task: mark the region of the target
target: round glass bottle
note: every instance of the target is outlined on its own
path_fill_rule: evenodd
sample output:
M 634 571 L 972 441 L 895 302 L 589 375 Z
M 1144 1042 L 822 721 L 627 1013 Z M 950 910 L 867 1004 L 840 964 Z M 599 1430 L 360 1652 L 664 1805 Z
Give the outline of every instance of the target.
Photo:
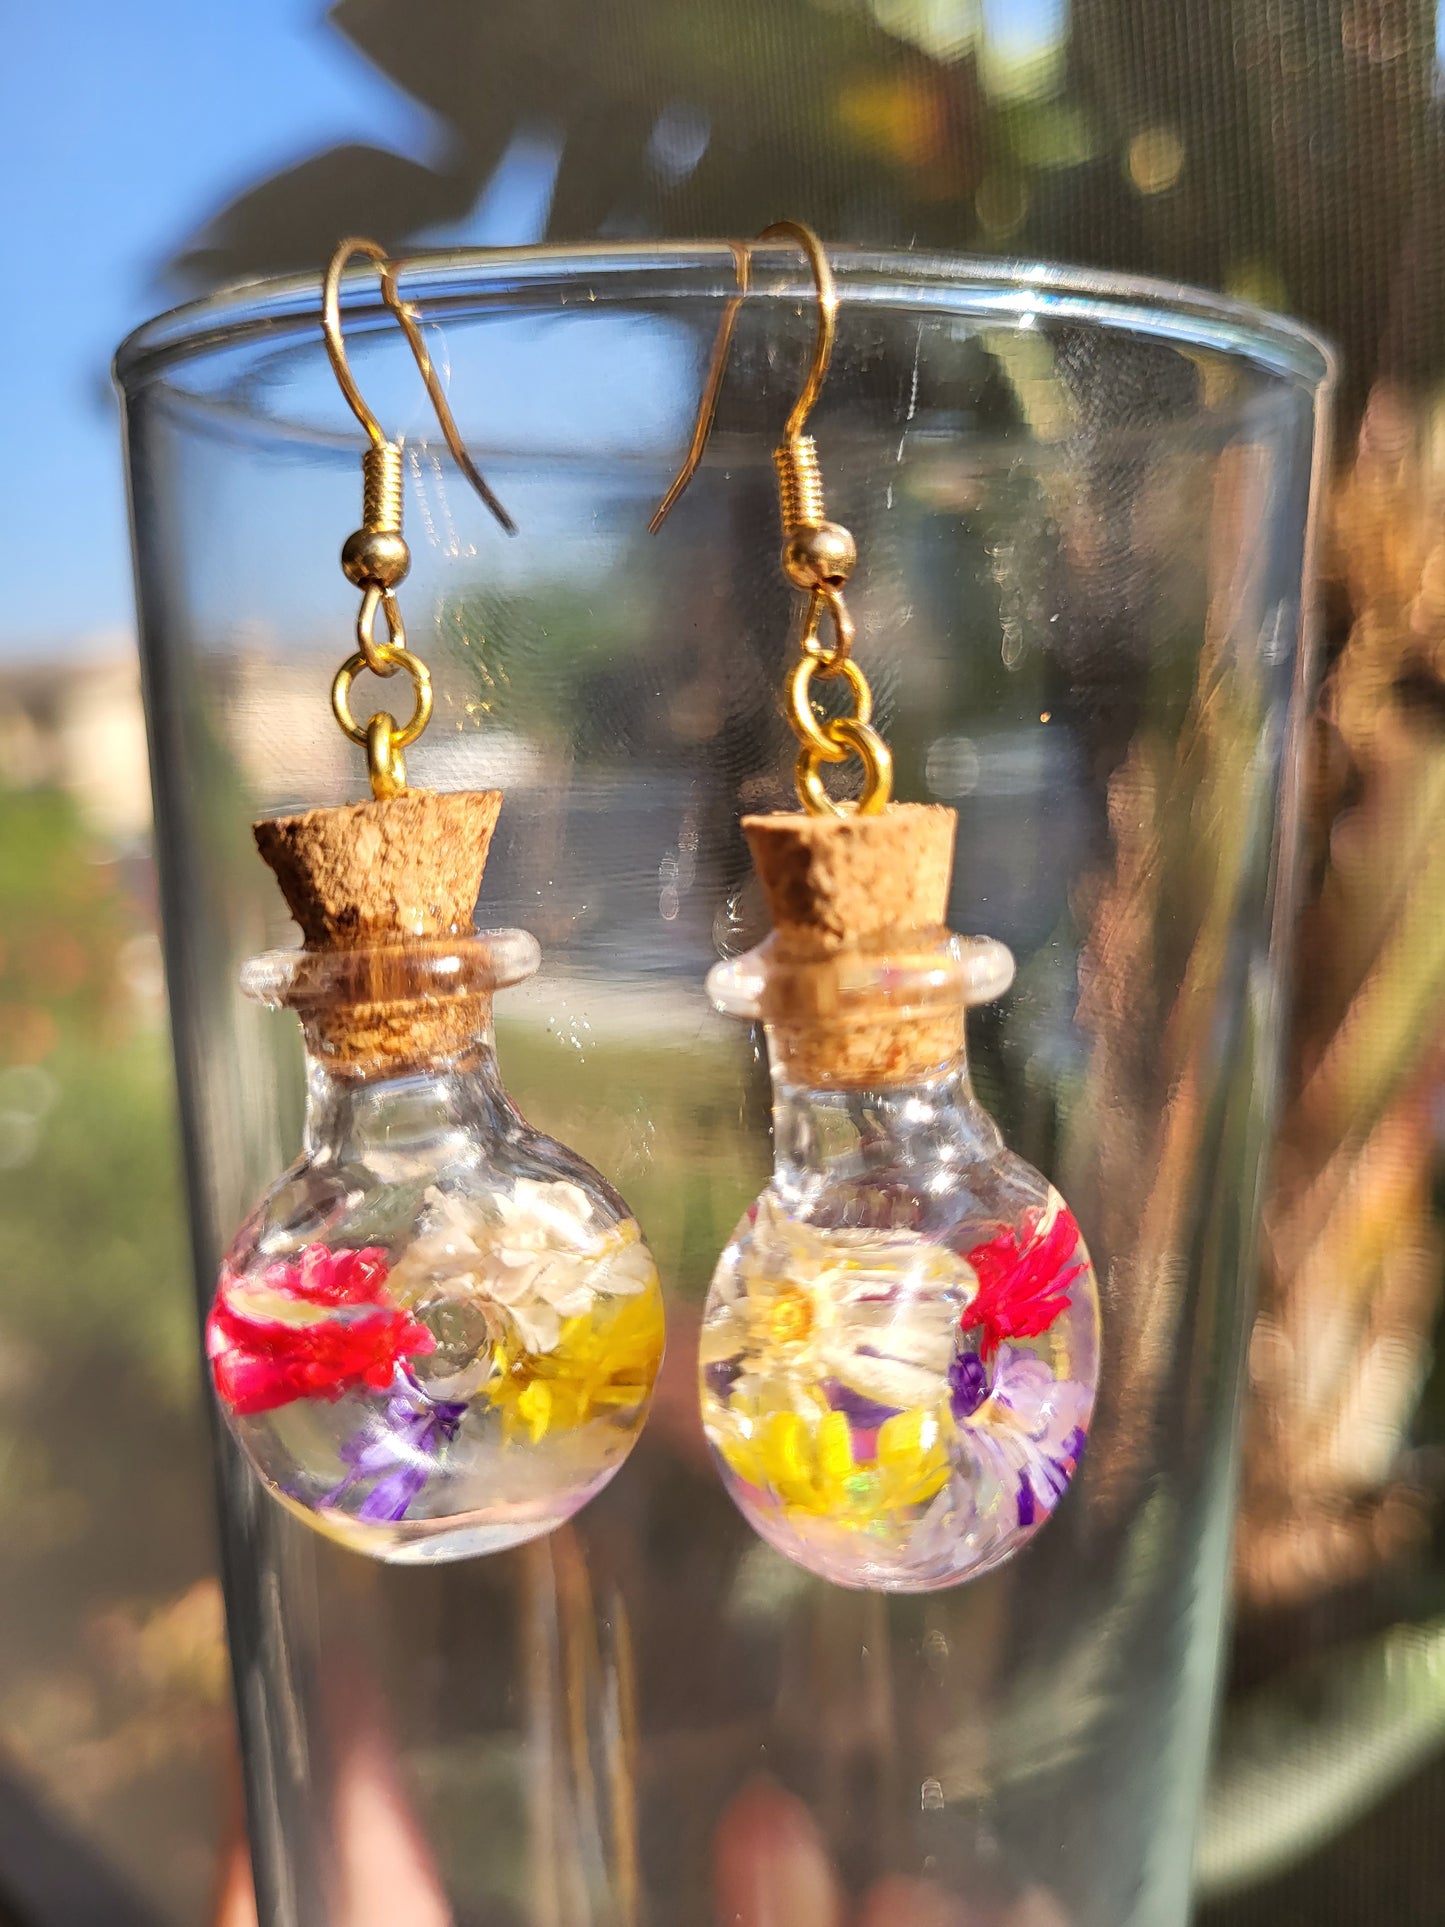
M 663 1350 L 663 1308 L 656 1267 L 626 1204 L 583 1159 L 525 1123 L 500 1082 L 492 1039 L 491 994 L 536 970 L 538 946 L 524 931 L 284 950 L 251 961 L 242 978 L 251 996 L 299 1013 L 308 1047 L 308 1095 L 303 1151 L 247 1218 L 224 1260 L 207 1323 L 207 1352 L 223 1415 L 274 1496 L 330 1536 L 388 1562 L 438 1561 L 493 1551 L 539 1536 L 572 1515 L 611 1478 L 640 1431 Z M 396 810 L 396 801 L 316 817 Z
M 899 1591 L 935 1590 L 983 1573 L 1022 1547 L 1049 1517 L 1079 1466 L 1098 1380 L 1099 1318 L 1095 1276 L 1073 1215 L 1047 1180 L 1010 1151 L 971 1091 L 962 1013 L 1008 988 L 1014 966 L 1003 945 L 943 932 L 940 905 L 926 926 L 884 928 L 844 942 L 800 944 L 796 922 L 745 958 L 715 968 L 708 987 L 721 1010 L 764 1020 L 774 1085 L 775 1172 L 720 1258 L 705 1311 L 700 1370 L 705 1429 L 731 1493 L 760 1536 L 803 1565 L 843 1585 Z M 950 812 L 896 809 L 872 822 L 907 819 L 910 832 L 943 830 Z M 859 817 L 848 834 L 864 852 L 883 835 Z M 758 855 L 757 825 L 798 827 L 809 819 L 763 818 L 747 824 Z M 834 826 L 812 820 L 836 856 Z M 829 894 L 849 862 L 830 864 Z

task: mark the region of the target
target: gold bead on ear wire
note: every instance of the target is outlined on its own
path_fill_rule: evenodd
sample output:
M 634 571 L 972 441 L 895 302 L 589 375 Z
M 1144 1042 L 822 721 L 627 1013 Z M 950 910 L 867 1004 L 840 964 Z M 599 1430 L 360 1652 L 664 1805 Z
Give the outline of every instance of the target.
M 359 389 L 347 361 L 340 320 L 340 282 L 348 262 L 360 253 L 380 268 L 383 299 L 405 334 L 453 458 L 504 530 L 515 533 L 515 524 L 479 472 L 466 449 L 434 369 L 413 308 L 401 296 L 398 285 L 399 267 L 376 242 L 355 236 L 340 243 L 328 266 L 323 285 L 323 333 L 331 364 L 344 397 L 370 438 L 363 456 L 363 525 L 348 537 L 341 551 L 341 567 L 349 582 L 363 591 L 356 627 L 357 651 L 337 670 L 332 689 L 332 710 L 348 740 L 367 750 L 372 792 L 381 801 L 406 790 L 405 750 L 426 729 L 434 704 L 427 666 L 407 648 L 405 626 L 393 591 L 409 572 L 410 552 L 402 534 L 404 497 L 401 444 L 387 437 Z M 403 726 L 386 710 L 359 724 L 350 708 L 351 685 L 364 668 L 384 678 L 403 670 L 412 678 L 415 691 L 412 717 Z M 387 639 L 381 642 L 374 633 L 378 614 L 385 620 Z
M 800 659 L 788 681 L 788 717 L 800 745 L 794 777 L 800 801 L 811 815 L 838 814 L 854 806 L 863 814 L 878 814 L 888 805 L 893 787 L 890 750 L 871 723 L 871 691 L 862 670 L 850 659 L 855 633 L 842 593 L 858 558 L 852 533 L 826 517 L 822 476 L 815 441 L 803 431 L 827 376 L 835 337 L 838 296 L 827 256 L 815 233 L 800 222 L 780 221 L 764 229 L 757 240 L 793 239 L 808 257 L 817 295 L 818 326 L 807 378 L 791 410 L 774 457 L 784 539 L 780 563 L 787 581 L 808 595 L 800 642 Z M 687 457 L 649 525 L 655 534 L 697 471 L 712 428 L 737 314 L 751 284 L 751 247 L 746 243 L 732 242 L 738 288 L 723 312 Z M 836 802 L 822 785 L 822 765 L 845 762 L 852 755 L 863 764 L 863 787 L 856 806 Z M 813 705 L 813 678 L 844 680 L 853 702 L 853 713 L 824 718 Z M 832 642 L 825 643 L 820 632 L 825 614 L 831 626 Z

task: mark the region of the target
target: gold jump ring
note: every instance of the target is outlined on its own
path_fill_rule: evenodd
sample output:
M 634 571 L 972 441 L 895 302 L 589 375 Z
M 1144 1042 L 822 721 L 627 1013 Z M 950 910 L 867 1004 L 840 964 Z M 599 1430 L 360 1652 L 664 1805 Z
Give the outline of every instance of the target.
M 395 648 L 391 653 L 391 674 L 397 668 L 405 669 L 412 678 L 415 688 L 414 710 L 405 727 L 397 729 L 393 723 L 392 742 L 399 752 L 415 741 L 426 727 L 432 713 L 433 697 L 430 674 L 425 664 L 404 648 Z M 351 741 L 360 747 L 368 744 L 367 729 L 357 723 L 350 705 L 350 691 L 356 676 L 364 669 L 372 667 L 363 652 L 359 651 L 343 664 L 336 674 L 332 688 L 332 708 L 339 726 Z
M 370 779 L 374 797 L 380 800 L 389 800 L 406 790 L 406 768 L 394 719 L 389 712 L 382 711 L 372 716 L 366 728 L 366 742 Z
M 846 814 L 852 806 L 864 816 L 883 812 L 892 794 L 892 756 L 885 742 L 869 724 L 856 718 L 840 717 L 826 725 L 827 732 L 836 739 L 829 757 L 821 758 L 810 744 L 805 744 L 798 756 L 794 775 L 802 800 L 811 814 Z M 855 807 L 832 799 L 822 783 L 820 762 L 846 760 L 851 753 L 864 765 L 863 791 Z
M 865 727 L 870 723 L 872 710 L 871 691 L 861 669 L 851 659 L 845 659 L 829 672 L 815 657 L 805 655 L 797 662 L 789 680 L 789 716 L 794 732 L 818 761 L 843 762 L 851 752 L 851 747 L 841 747 L 829 733 L 832 724 L 819 721 L 812 706 L 810 683 L 815 674 L 841 676 L 851 691 L 855 713 L 853 719 Z

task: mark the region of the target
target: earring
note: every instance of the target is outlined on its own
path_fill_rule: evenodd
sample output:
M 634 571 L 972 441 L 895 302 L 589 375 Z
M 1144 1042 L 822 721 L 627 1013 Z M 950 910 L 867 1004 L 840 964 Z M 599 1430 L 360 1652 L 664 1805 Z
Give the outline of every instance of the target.
M 798 661 L 787 682 L 786 710 L 800 744 L 795 781 L 803 812 L 744 817 L 742 824 L 771 912 L 773 933 L 756 951 L 713 967 L 707 989 L 720 1011 L 764 1023 L 774 1087 L 775 1172 L 718 1261 L 701 1332 L 700 1387 L 705 1429 L 731 1496 L 763 1539 L 811 1571 L 847 1586 L 907 1592 L 944 1588 L 984 1572 L 1019 1550 L 1050 1516 L 1078 1467 L 1095 1398 L 1100 1347 L 1097 1283 L 1077 1224 L 1056 1189 L 1009 1149 L 971 1091 L 965 1051 L 964 1009 L 998 998 L 1013 980 L 1013 959 L 1000 943 L 946 931 L 956 814 L 942 807 L 891 803 L 892 760 L 875 727 L 843 592 L 856 558 L 852 536 L 826 518 L 816 446 L 803 430 L 826 377 L 836 328 L 837 294 L 825 252 L 808 228 L 782 221 L 758 238 L 795 240 L 812 265 L 819 324 L 809 373 L 777 449 L 786 578 L 807 596 Z M 688 459 L 653 522 L 656 528 L 697 468 L 708 436 L 736 314 L 747 291 L 746 250 L 739 250 L 738 291 L 725 311 Z M 852 759 L 863 767 L 857 804 L 835 802 L 823 785 L 822 768 Z M 849 709 L 826 720 L 813 703 L 819 684 L 841 688 Z
M 408 790 L 403 752 L 427 725 L 432 696 L 427 668 L 409 649 L 394 590 L 407 573 L 400 444 L 387 439 L 352 379 L 341 334 L 339 292 L 342 269 L 359 252 L 380 267 L 383 300 L 406 334 L 452 454 L 502 526 L 513 526 L 465 451 L 393 264 L 374 242 L 350 239 L 334 255 L 324 281 L 323 332 L 342 392 L 365 429 L 363 525 L 342 548 L 343 571 L 362 592 L 355 651 L 335 675 L 331 704 L 342 731 L 368 754 L 372 800 L 257 823 L 254 836 L 304 934 L 303 947 L 252 959 L 242 984 L 261 1003 L 295 1010 L 303 1026 L 309 1067 L 305 1151 L 258 1203 L 224 1259 L 206 1329 L 215 1392 L 229 1427 L 272 1494 L 311 1526 L 356 1549 L 392 1563 L 446 1560 L 513 1546 L 548 1531 L 575 1512 L 612 1477 L 639 1434 L 663 1352 L 663 1307 L 655 1264 L 629 1209 L 590 1165 L 523 1122 L 500 1083 L 492 1044 L 491 996 L 537 969 L 538 945 L 525 931 L 475 931 L 473 913 L 502 794 Z M 364 670 L 411 679 L 415 704 L 406 724 L 381 711 L 361 725 L 352 711 L 352 681 Z

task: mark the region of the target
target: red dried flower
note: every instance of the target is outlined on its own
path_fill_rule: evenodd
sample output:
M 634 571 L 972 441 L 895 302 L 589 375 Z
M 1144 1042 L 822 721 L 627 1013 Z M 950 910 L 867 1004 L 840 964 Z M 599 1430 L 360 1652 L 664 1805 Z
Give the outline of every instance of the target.
M 960 1320 L 963 1330 L 983 1332 L 978 1350 L 990 1360 L 1005 1339 L 1036 1337 L 1048 1329 L 1067 1305 L 1069 1288 L 1086 1267 L 1079 1252 L 1080 1232 L 1073 1215 L 1061 1201 L 1046 1231 L 1040 1231 L 1038 1217 L 1032 1221 L 1023 1240 L 1009 1228 L 965 1254 L 978 1277 L 978 1291 Z
M 389 1390 L 399 1360 L 433 1351 L 436 1342 L 428 1329 L 391 1305 L 384 1292 L 389 1264 L 381 1248 L 331 1250 L 313 1243 L 292 1260 L 269 1265 L 257 1278 L 243 1278 L 224 1268 L 207 1323 L 206 1343 L 218 1396 L 237 1416 L 255 1415 L 303 1398 L 337 1399 L 357 1389 Z M 277 1315 L 276 1299 L 293 1301 L 300 1315 Z

